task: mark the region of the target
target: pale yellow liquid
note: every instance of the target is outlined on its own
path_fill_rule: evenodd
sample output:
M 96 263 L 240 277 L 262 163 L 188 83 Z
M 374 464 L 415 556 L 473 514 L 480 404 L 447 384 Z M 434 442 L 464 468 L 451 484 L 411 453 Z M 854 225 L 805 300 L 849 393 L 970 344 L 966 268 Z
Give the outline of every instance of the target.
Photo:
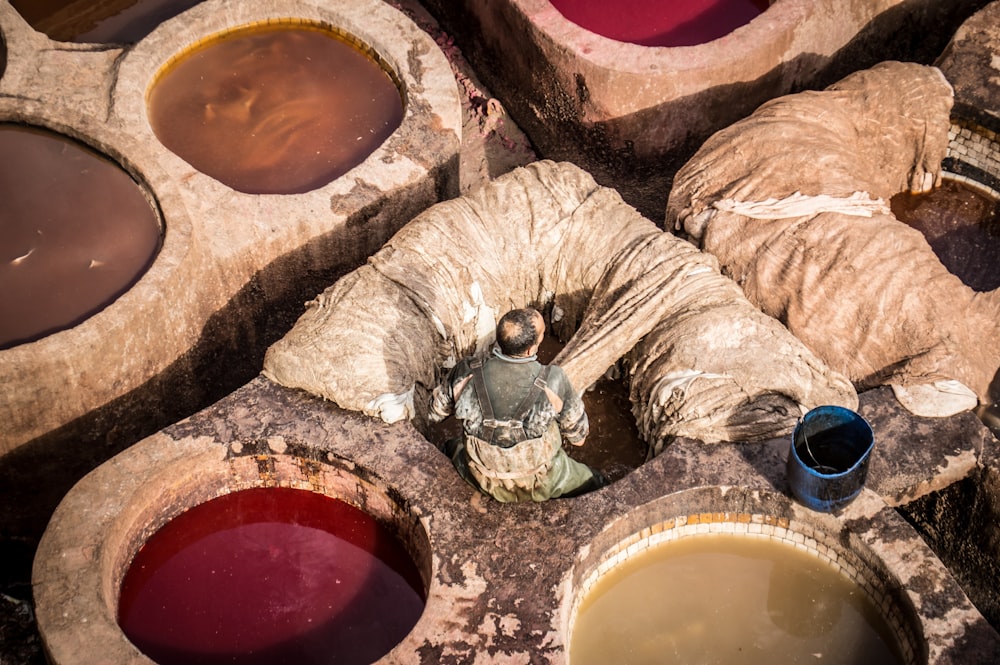
M 651 548 L 620 565 L 601 578 L 583 601 L 574 626 L 570 647 L 570 665 L 708 664 L 773 665 L 898 665 L 902 661 L 887 625 L 861 588 L 828 563 L 788 545 L 744 536 L 722 534 L 687 537 Z

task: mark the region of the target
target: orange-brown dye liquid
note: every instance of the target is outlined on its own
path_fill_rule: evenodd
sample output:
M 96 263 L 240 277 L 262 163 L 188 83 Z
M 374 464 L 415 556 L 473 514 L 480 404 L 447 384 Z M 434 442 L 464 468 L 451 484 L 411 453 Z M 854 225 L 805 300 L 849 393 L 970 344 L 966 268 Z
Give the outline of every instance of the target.
M 0 125 L 0 350 L 73 326 L 105 307 L 132 286 L 151 264 L 161 244 L 162 233 L 157 215 L 135 181 L 114 163 L 71 139 L 41 129 L 7 124 Z
M 792 665 L 824 663 L 849 663 L 853 665 L 898 665 L 902 660 L 886 623 L 861 588 L 830 565 L 790 545 L 744 536 L 722 534 L 687 537 L 651 548 L 624 562 L 597 581 L 582 603 L 571 633 L 570 665 L 708 665 Z
M 155 83 L 148 96 L 150 122 L 158 138 L 169 149 L 202 172 L 241 192 L 261 194 L 291 194 L 309 191 L 325 185 L 362 162 L 392 134 L 402 121 L 403 109 L 399 90 L 386 72 L 373 59 L 330 32 L 315 27 L 291 24 L 236 31 L 189 52 L 168 68 Z
M 960 181 L 945 179 L 942 186 L 929 193 L 915 196 L 904 192 L 891 199 L 892 213 L 901 221 L 922 232 L 944 266 L 975 291 L 990 291 L 1000 287 L 1000 224 L 1000 202 Z

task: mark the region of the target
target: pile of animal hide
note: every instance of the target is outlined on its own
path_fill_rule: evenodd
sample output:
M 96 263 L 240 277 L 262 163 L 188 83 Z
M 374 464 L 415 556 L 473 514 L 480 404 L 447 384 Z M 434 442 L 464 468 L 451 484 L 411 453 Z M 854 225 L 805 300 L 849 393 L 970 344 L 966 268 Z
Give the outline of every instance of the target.
M 846 375 L 859 389 L 891 384 L 902 404 L 918 415 L 949 415 L 990 400 L 990 384 L 1000 365 L 1000 294 L 975 292 L 946 270 L 920 232 L 895 219 L 888 207 L 889 198 L 900 191 L 927 192 L 939 183 L 948 145 L 952 89 L 938 69 L 910 63 L 888 62 L 850 76 L 823 91 L 793 94 L 764 104 L 752 116 L 712 136 L 676 176 L 666 211 L 666 226 L 680 229 L 702 249 L 718 258 L 724 274 L 734 278 L 751 302 L 780 321 L 833 369 Z
M 416 417 L 435 383 L 459 358 L 492 345 L 497 318 L 513 307 L 534 306 L 551 312 L 551 326 L 558 337 L 570 339 L 555 361 L 564 367 L 577 389 L 588 387 L 624 357 L 630 376 L 633 409 L 646 440 L 656 451 L 659 443 L 677 435 L 706 440 L 758 441 L 788 433 L 803 410 L 821 404 L 857 405 L 857 395 L 847 379 L 830 370 L 782 326 L 749 303 L 736 285 L 720 274 L 716 260 L 684 240 L 664 232 L 625 203 L 614 190 L 597 185 L 589 174 L 570 164 L 539 161 L 498 178 L 474 193 L 433 206 L 406 225 L 366 264 L 337 282 L 312 302 L 291 331 L 265 354 L 264 374 L 277 383 L 307 391 L 388 422 Z

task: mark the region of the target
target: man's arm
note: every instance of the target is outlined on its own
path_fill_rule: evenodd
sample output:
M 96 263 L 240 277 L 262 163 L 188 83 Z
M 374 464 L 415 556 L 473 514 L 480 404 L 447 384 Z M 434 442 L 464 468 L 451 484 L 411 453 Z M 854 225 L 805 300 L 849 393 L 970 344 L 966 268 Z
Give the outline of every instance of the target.
M 467 372 L 467 363 L 463 362 L 455 366 L 433 390 L 428 416 L 429 421 L 433 423 L 441 422 L 453 413 L 456 400 L 471 378 L 471 373 L 456 381 L 456 377 L 461 376 L 461 372 Z
M 549 372 L 555 376 L 550 376 L 551 388 L 559 397 L 562 401 L 562 407 L 556 418 L 564 441 L 572 446 L 582 446 L 589 432 L 589 420 L 581 397 L 574 389 L 565 373 L 559 367 L 555 367 Z

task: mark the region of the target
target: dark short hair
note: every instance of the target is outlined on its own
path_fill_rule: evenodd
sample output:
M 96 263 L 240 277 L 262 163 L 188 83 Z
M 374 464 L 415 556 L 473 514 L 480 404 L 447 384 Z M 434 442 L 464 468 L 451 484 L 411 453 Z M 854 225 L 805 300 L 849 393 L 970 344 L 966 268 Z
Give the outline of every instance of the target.
M 535 319 L 539 314 L 536 310 L 529 308 L 510 310 L 498 322 L 496 330 L 496 339 L 502 353 L 509 356 L 522 356 L 538 341 L 538 335 L 535 326 Z

